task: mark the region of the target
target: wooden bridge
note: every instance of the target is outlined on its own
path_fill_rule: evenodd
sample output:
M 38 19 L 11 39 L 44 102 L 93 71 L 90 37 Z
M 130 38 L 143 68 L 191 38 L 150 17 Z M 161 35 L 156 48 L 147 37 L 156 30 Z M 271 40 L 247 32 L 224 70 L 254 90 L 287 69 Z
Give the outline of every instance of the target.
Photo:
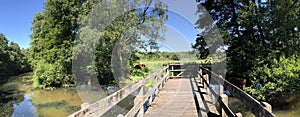
M 255 99 L 236 86 L 232 84 L 220 76 L 197 64 L 187 64 L 183 65 L 177 64 L 170 64 L 155 72 L 145 78 L 140 80 L 133 84 L 127 86 L 100 100 L 91 104 L 86 103 L 82 105 L 81 109 L 68 117 L 95 116 L 95 117 L 108 115 L 106 113 L 113 107 L 130 95 L 134 95 L 133 100 L 132 98 L 133 103 L 132 107 L 125 113 L 115 113 L 114 116 L 123 117 L 121 116 L 132 117 L 136 116 L 157 117 L 173 116 L 196 117 L 203 117 L 212 116 L 210 117 L 221 116 L 238 117 L 243 116 L 239 113 L 234 113 L 228 106 L 228 99 L 227 95 L 223 94 L 223 87 L 230 91 L 231 94 L 238 99 L 257 117 L 275 117 L 269 104 L 265 102 L 260 102 Z M 151 86 L 147 86 L 144 84 L 151 82 Z M 214 84 L 210 83 L 212 80 Z M 213 88 L 217 86 L 220 88 Z

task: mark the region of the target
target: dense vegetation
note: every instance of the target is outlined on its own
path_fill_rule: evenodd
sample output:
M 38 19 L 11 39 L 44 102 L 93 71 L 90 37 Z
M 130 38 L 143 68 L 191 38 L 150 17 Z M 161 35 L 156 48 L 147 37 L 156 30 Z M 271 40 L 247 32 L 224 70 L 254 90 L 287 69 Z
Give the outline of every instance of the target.
M 186 52 L 164 52 L 156 51 L 154 52 L 140 52 L 136 53 L 136 57 L 137 55 L 140 59 L 145 60 L 153 61 L 153 60 L 170 61 L 178 61 L 184 59 L 195 59 L 195 52 L 190 51 Z
M 82 72 L 87 73 L 88 76 L 96 75 L 100 82 L 101 83 L 113 83 L 112 60 L 119 63 L 113 65 L 122 65 L 114 68 L 123 68 L 128 66 L 132 66 L 137 59 L 137 57 L 126 56 L 131 55 L 130 52 L 136 50 L 141 44 L 144 48 L 149 45 L 155 46 L 156 40 L 162 40 L 163 23 L 166 19 L 165 10 L 160 8 L 166 7 L 159 2 L 150 2 L 146 0 L 138 1 L 118 1 L 86 0 L 82 1 L 72 0 L 47 0 L 43 11 L 35 15 L 32 28 L 33 32 L 31 36 L 30 61 L 34 70 L 33 74 L 34 82 L 34 86 L 40 88 L 70 86 L 74 85 L 74 75 L 72 75 L 72 62 L 77 61 L 84 62 L 81 55 L 87 55 L 95 49 L 95 58 L 92 60 L 96 62 L 76 66 L 75 72 Z M 114 18 L 111 16 L 105 16 L 113 14 L 117 11 L 120 12 L 124 12 L 122 8 L 126 4 L 136 5 L 141 9 L 131 9 Z M 89 42 L 91 41 L 97 43 L 95 48 L 94 47 L 81 42 Z M 105 25 L 103 23 L 107 17 L 113 18 L 111 22 Z M 96 4 L 101 2 L 106 5 L 100 6 L 92 10 Z M 123 76 L 123 72 L 117 72 L 122 79 L 127 78 L 127 75 Z M 118 41 L 121 41 L 123 45 L 115 46 Z M 157 8 L 149 8 L 150 4 L 154 4 Z M 118 52 L 113 52 L 114 47 L 123 47 L 115 49 Z M 89 26 L 90 23 L 94 29 L 92 32 Z M 148 39 L 141 39 L 141 34 Z M 77 44 L 74 48 L 74 54 L 73 51 L 73 44 Z M 118 57 L 111 57 L 114 53 Z M 75 41 L 77 36 L 80 40 Z M 90 50 L 88 52 L 84 51 L 84 49 Z M 98 38 L 92 38 L 96 35 Z M 86 76 L 77 76 L 81 78 Z M 124 71 L 122 70 L 114 70 L 117 71 Z M 95 40 L 88 40 L 91 38 Z M 127 43 L 129 46 L 125 47 Z M 99 15 L 99 17 L 93 17 Z M 129 42 L 135 42 L 133 44 Z M 134 58 L 129 60 L 128 58 Z
M 34 71 L 33 77 L 35 87 L 43 88 L 52 86 L 57 87 L 64 85 L 73 84 L 73 79 L 71 75 L 72 59 L 72 52 L 71 48 L 75 39 L 76 33 L 78 29 L 79 24 L 77 23 L 81 12 L 79 8 L 82 4 L 81 2 L 74 0 L 71 1 L 67 0 L 49 0 L 45 2 L 44 11 L 36 14 L 33 20 L 33 24 L 32 29 L 33 33 L 31 36 L 30 61 L 33 67 Z
M 287 97 L 298 91 L 300 87 L 298 84 L 300 83 L 299 74 L 300 76 L 299 65 L 300 48 L 299 27 L 300 22 L 299 15 L 300 9 L 300 4 L 298 0 L 269 0 L 264 2 L 253 0 L 235 1 L 237 0 L 218 0 L 214 1 L 209 0 L 199 1 L 199 5 L 203 5 L 210 14 L 201 13 L 201 7 L 199 6 L 199 14 L 201 14 L 197 23 L 198 28 L 206 28 L 200 23 L 209 15 L 213 18 L 221 32 L 223 38 L 228 49 L 226 51 L 228 66 L 228 76 L 241 77 L 251 80 L 251 84 L 256 84 L 256 86 L 250 86 L 244 89 L 260 100 L 274 101 L 283 99 L 279 97 Z M 203 53 L 211 45 L 207 45 L 199 38 L 195 45 L 196 49 Z M 196 45 L 202 45 L 200 47 Z
M 9 42 L 9 41 L 5 36 L 4 34 L 0 33 L 0 71 L 0 76 L 1 78 L 9 76 L 15 75 L 26 72 L 30 71 L 31 69 L 26 56 L 27 50 L 21 50 L 18 44 L 13 42 Z

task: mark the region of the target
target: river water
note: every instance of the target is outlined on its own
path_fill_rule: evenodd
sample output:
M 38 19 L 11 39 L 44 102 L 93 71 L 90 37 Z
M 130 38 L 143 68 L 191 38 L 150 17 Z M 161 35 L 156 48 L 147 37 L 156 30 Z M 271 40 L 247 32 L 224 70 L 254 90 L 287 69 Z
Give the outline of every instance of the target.
M 19 117 L 17 116 L 28 117 L 33 117 L 37 116 L 44 117 L 60 117 L 67 116 L 70 114 L 75 112 L 80 109 L 81 101 L 80 97 L 78 95 L 76 88 L 66 88 L 56 89 L 52 91 L 40 90 L 33 89 L 32 85 L 31 77 L 31 73 L 27 73 L 19 76 L 9 78 L 9 80 L 1 82 L 0 87 L 1 96 L 0 99 L 0 116 L 3 117 L 8 116 L 12 116 Z

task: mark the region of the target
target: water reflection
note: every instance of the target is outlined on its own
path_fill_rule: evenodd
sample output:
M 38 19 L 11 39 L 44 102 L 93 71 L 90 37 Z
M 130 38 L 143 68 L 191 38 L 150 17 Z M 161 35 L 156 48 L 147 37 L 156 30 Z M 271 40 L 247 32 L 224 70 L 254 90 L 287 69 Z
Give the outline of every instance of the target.
M 53 116 L 54 117 L 67 116 L 75 112 L 80 109 L 81 101 L 78 95 L 76 88 L 61 89 L 57 89 L 52 91 L 38 90 L 34 90 L 31 85 L 32 81 L 31 78 L 31 74 L 25 74 L 18 76 L 9 78 L 10 80 L 6 82 L 1 82 L 0 89 L 0 117 L 7 116 L 12 116 L 19 117 L 17 116 L 28 117 L 33 117 L 37 116 L 42 117 L 49 117 Z
M 36 113 L 36 108 L 31 102 L 30 94 L 25 94 L 24 97 L 24 99 L 21 103 L 17 104 L 13 104 L 14 111 L 13 114 L 14 117 L 24 116 L 37 117 L 38 115 Z

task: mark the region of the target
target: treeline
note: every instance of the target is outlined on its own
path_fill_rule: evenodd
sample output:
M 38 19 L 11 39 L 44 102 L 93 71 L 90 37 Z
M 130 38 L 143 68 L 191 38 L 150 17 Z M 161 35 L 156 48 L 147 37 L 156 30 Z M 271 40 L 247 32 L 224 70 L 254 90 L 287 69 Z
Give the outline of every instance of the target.
M 123 1 L 113 0 L 106 1 L 102 0 L 46 0 L 43 11 L 34 15 L 31 38 L 31 47 L 29 51 L 30 61 L 33 67 L 33 72 L 34 86 L 38 88 L 59 87 L 64 87 L 73 86 L 75 82 L 75 78 L 82 78 L 96 76 L 101 84 L 118 82 L 113 78 L 125 79 L 128 77 L 125 73 L 124 68 L 128 66 L 133 65 L 137 58 L 128 53 L 133 52 L 141 46 L 147 46 L 153 44 L 158 40 L 162 40 L 163 24 L 166 19 L 165 6 L 160 2 L 150 2 L 147 0 L 134 1 L 128 0 Z M 135 6 L 139 9 L 127 9 L 125 4 L 129 6 Z M 141 33 L 148 39 L 141 39 Z M 113 76 L 113 68 L 117 68 L 114 73 Z M 149 5 L 155 5 L 155 7 L 149 7 Z M 87 84 L 79 81 L 77 83 Z M 123 11 L 126 9 L 130 11 Z
M 273 102 L 288 98 L 290 96 L 300 92 L 300 78 L 299 80 L 300 72 L 299 66 L 300 60 L 300 45 L 299 30 L 300 19 L 299 10 L 300 6 L 299 1 L 291 0 L 279 1 L 281 0 L 269 0 L 264 2 L 255 0 L 237 1 L 233 0 L 209 1 L 199 1 L 199 3 L 207 9 L 208 13 L 204 13 L 201 7 L 199 7 L 200 16 L 198 22 L 197 21 L 198 28 L 207 29 L 208 26 L 202 25 L 206 17 L 212 17 L 219 29 L 224 40 L 224 45 L 228 47 L 226 53 L 228 64 L 227 75 L 233 77 L 242 77 L 247 79 L 250 84 L 247 88 L 244 88 L 248 93 L 260 100 L 265 100 Z M 206 33 L 213 33 L 206 29 L 197 39 L 194 48 L 198 50 L 203 55 L 207 55 L 208 49 L 216 45 L 207 45 L 205 42 L 206 39 L 202 37 Z
M 177 61 L 181 59 L 194 59 L 196 57 L 196 53 L 192 51 L 184 52 L 165 52 L 157 51 L 155 52 L 137 52 L 137 54 L 136 54 L 140 59 L 147 60 L 172 60 Z
M 30 71 L 31 69 L 30 65 L 26 56 L 28 50 L 23 49 L 21 50 L 18 44 L 13 42 L 9 42 L 9 41 L 5 36 L 4 34 L 0 33 L 0 71 L 0 76 L 1 78 L 9 76 L 15 75 L 26 72 Z

